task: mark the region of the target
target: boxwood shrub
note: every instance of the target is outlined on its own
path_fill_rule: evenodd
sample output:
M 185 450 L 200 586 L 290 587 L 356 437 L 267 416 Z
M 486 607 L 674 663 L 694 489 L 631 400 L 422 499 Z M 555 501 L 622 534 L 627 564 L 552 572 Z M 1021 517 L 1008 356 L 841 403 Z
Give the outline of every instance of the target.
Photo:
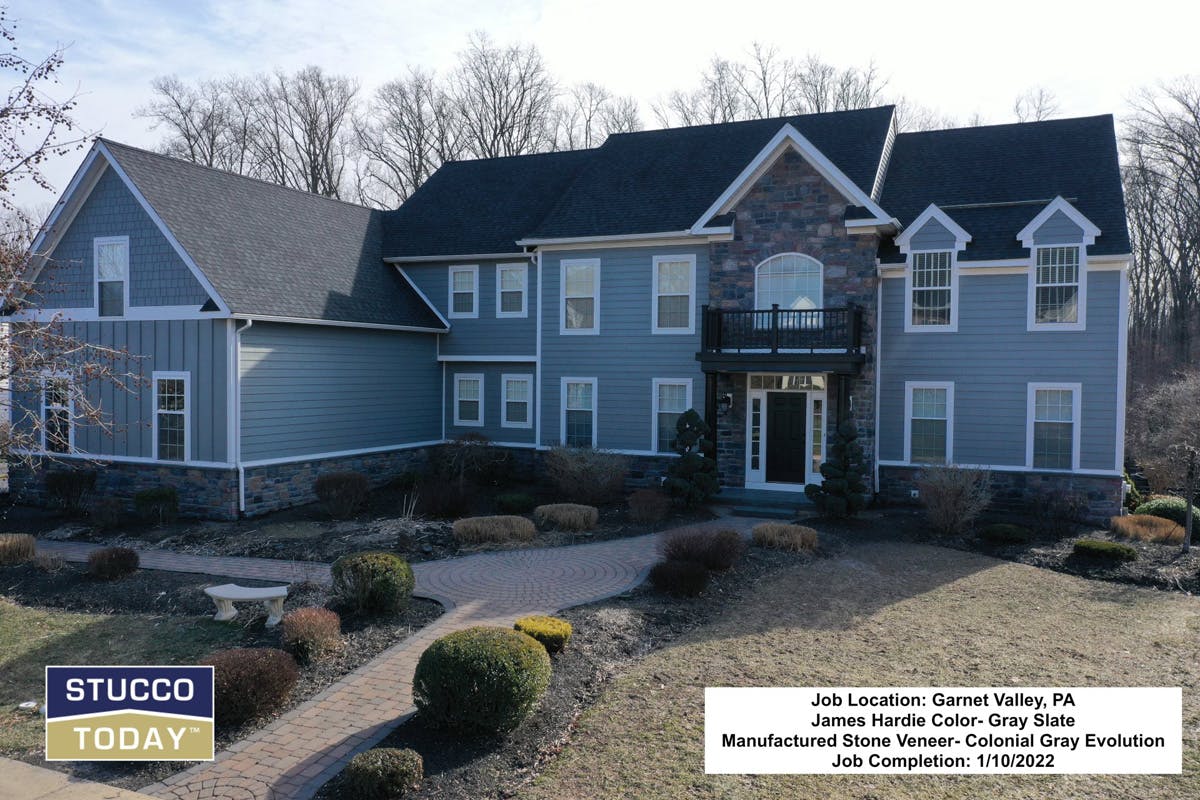
M 1082 539 L 1075 542 L 1073 550 L 1073 554 L 1078 557 L 1113 562 L 1125 562 L 1137 560 L 1138 556 L 1137 550 L 1130 545 L 1114 542 L 1100 540 Z
M 394 553 L 384 552 L 365 552 L 342 556 L 333 563 L 331 571 L 334 592 L 341 601 L 357 611 L 376 612 L 396 612 L 404 609 L 410 600 L 415 583 L 412 569 L 404 559 Z
M 416 751 L 405 748 L 375 748 L 354 756 L 343 771 L 340 780 L 347 796 L 360 800 L 390 800 L 404 797 L 419 787 L 423 777 L 423 759 Z
M 1182 498 L 1172 497 L 1156 497 L 1139 505 L 1133 513 L 1138 514 L 1146 514 L 1171 520 L 1180 526 L 1185 525 L 1186 503 Z M 1193 514 L 1194 524 L 1200 525 L 1200 510 L 1193 506 Z
M 514 629 L 528 635 L 536 640 L 544 646 L 548 653 L 553 654 L 562 651 L 572 636 L 573 629 L 570 623 L 563 619 L 551 616 L 536 615 L 519 618 L 514 625 Z

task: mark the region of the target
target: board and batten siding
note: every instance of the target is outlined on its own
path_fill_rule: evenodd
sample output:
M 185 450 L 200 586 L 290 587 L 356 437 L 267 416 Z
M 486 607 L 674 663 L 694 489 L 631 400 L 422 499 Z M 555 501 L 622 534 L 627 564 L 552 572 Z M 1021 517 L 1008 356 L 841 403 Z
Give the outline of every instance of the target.
M 1082 387 L 1080 469 L 1114 471 L 1118 417 L 1118 379 L 1120 279 L 1119 271 L 1090 271 L 1087 275 L 1087 328 L 1083 331 L 1027 331 L 1028 274 L 971 275 L 969 267 L 960 270 L 958 332 L 904 332 L 904 278 L 891 276 L 882 281 L 882 328 L 880 336 L 879 459 L 898 463 L 904 459 L 905 381 L 953 381 L 955 385 L 953 460 L 957 464 L 1024 467 L 1026 459 L 1028 382 L 1081 383 Z
M 701 325 L 700 306 L 707 302 L 709 263 L 707 246 L 667 246 L 544 252 L 542 259 L 543 284 L 542 409 L 541 444 L 556 445 L 561 441 L 561 377 L 596 377 L 598 448 L 647 452 L 652 449 L 652 381 L 656 378 L 680 378 L 692 380 L 692 407 L 703 413 L 705 381 L 696 356 L 700 348 Z M 695 331 L 691 334 L 652 335 L 653 257 L 690 254 L 696 258 Z M 565 259 L 600 259 L 599 335 L 560 335 L 560 262 Z
M 483 363 L 449 362 L 445 364 L 445 424 L 446 436 L 451 439 L 467 434 L 480 434 L 495 442 L 533 445 L 536 420 L 536 371 L 534 362 L 508 363 L 487 362 Z M 455 425 L 455 375 L 482 375 L 484 379 L 483 394 L 484 424 L 480 426 Z M 503 380 L 504 375 L 530 375 L 530 401 L 529 417 L 532 424 L 526 428 L 502 426 Z
M 430 334 L 391 332 L 349 328 L 259 322 L 241 334 L 239 371 L 241 390 L 241 455 L 245 462 L 402 445 L 441 439 L 441 368 L 436 359 L 436 337 Z
M 44 308 L 94 308 L 94 239 L 101 237 L 129 236 L 129 298 L 131 307 L 202 305 L 210 298 L 174 248 L 113 169 L 106 168 L 54 250 L 34 285 L 37 306 Z
M 497 261 L 456 261 L 402 265 L 410 279 L 439 311 L 448 318 L 452 330 L 442 336 L 440 351 L 442 355 L 507 355 L 534 356 L 536 349 L 536 313 L 537 277 L 535 264 L 526 258 L 515 257 Z M 527 316 L 497 318 L 497 266 L 501 264 L 524 264 L 527 268 Z M 478 318 L 449 318 L 449 266 L 478 266 L 479 281 Z

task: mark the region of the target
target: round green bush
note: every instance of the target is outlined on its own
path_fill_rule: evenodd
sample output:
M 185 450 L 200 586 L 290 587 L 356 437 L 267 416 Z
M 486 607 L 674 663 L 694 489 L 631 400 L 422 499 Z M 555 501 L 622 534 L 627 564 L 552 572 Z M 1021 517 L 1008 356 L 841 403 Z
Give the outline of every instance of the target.
M 1143 514 L 1155 516 L 1171 520 L 1180 525 L 1185 525 L 1186 503 L 1182 498 L 1172 497 L 1157 497 L 1139 505 L 1133 513 L 1138 514 Z M 1200 524 L 1200 510 L 1193 506 L 1193 518 L 1197 524 Z
M 980 538 L 987 542 L 995 544 L 1022 544 L 1030 542 L 1033 534 L 1029 529 L 1019 525 L 1004 523 L 995 523 L 984 527 L 979 532 Z
M 514 630 L 495 627 L 474 627 L 452 633 L 437 640 L 421 655 L 414 675 L 413 696 L 418 711 L 430 725 L 466 735 L 484 735 L 511 731 L 526 718 L 549 685 L 552 665 L 545 648 L 531 637 Z
M 423 759 L 416 751 L 405 748 L 376 748 L 361 753 L 352 758 L 342 773 L 342 783 L 348 796 L 365 800 L 390 800 L 403 797 L 419 787 L 423 777 Z
M 343 556 L 335 561 L 331 569 L 334 592 L 342 601 L 358 611 L 381 612 L 396 612 L 404 609 L 410 600 L 415 583 L 412 569 L 404 559 L 394 553 L 384 552 L 365 552 Z
M 543 645 L 548 653 L 557 653 L 564 649 L 572 635 L 573 629 L 570 623 L 563 619 L 551 616 L 536 615 L 519 618 L 514 625 L 514 629 L 530 636 Z
M 1138 551 L 1133 547 L 1126 544 L 1100 540 L 1082 539 L 1075 542 L 1073 549 L 1073 555 L 1077 557 L 1102 561 L 1121 562 L 1138 560 Z

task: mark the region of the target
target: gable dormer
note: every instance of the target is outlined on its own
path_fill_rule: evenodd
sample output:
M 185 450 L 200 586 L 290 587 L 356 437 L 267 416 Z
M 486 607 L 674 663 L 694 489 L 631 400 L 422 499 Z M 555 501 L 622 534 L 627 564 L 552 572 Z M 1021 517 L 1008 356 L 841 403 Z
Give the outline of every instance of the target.
M 1063 197 L 1058 196 L 1044 207 L 1017 235 L 1017 239 L 1030 251 L 1027 329 L 1031 331 L 1076 331 L 1086 329 L 1087 293 L 1087 250 L 1101 233 L 1099 228 Z
M 935 204 L 930 204 L 896 239 L 896 245 L 906 257 L 905 274 L 905 332 L 957 332 L 959 302 L 958 293 L 959 276 L 958 255 L 972 239 L 971 235 Z

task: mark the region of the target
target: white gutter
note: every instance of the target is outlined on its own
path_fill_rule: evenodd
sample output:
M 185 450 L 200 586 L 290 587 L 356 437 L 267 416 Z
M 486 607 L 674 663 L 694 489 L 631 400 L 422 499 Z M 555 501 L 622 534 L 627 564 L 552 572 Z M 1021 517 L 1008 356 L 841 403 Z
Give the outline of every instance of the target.
M 341 327 L 428 333 L 445 333 L 448 329 L 431 327 L 398 325 L 375 323 L 363 323 L 334 320 L 325 320 L 306 318 L 299 318 L 271 315 L 249 314 L 232 314 L 232 318 L 241 320 L 316 325 L 322 326 Z
M 235 361 L 233 369 L 234 381 L 233 390 L 235 394 L 235 431 L 234 435 L 235 445 L 233 460 L 236 465 L 238 477 L 239 512 L 244 513 L 246 508 L 245 493 L 245 467 L 242 459 L 241 436 L 241 407 L 242 401 L 240 379 L 240 367 L 241 335 L 253 326 L 255 319 L 246 319 L 246 326 L 234 329 L 234 349 Z
M 602 242 L 634 241 L 691 237 L 695 235 L 689 230 L 682 231 L 594 236 L 565 237 L 557 238 L 533 238 L 518 240 L 516 244 L 524 246 Z
M 513 253 L 486 253 L 410 256 L 385 257 L 383 261 L 390 264 L 413 263 L 430 263 L 475 260 L 486 260 L 516 258 L 524 258 L 529 254 L 525 252 L 517 252 Z

